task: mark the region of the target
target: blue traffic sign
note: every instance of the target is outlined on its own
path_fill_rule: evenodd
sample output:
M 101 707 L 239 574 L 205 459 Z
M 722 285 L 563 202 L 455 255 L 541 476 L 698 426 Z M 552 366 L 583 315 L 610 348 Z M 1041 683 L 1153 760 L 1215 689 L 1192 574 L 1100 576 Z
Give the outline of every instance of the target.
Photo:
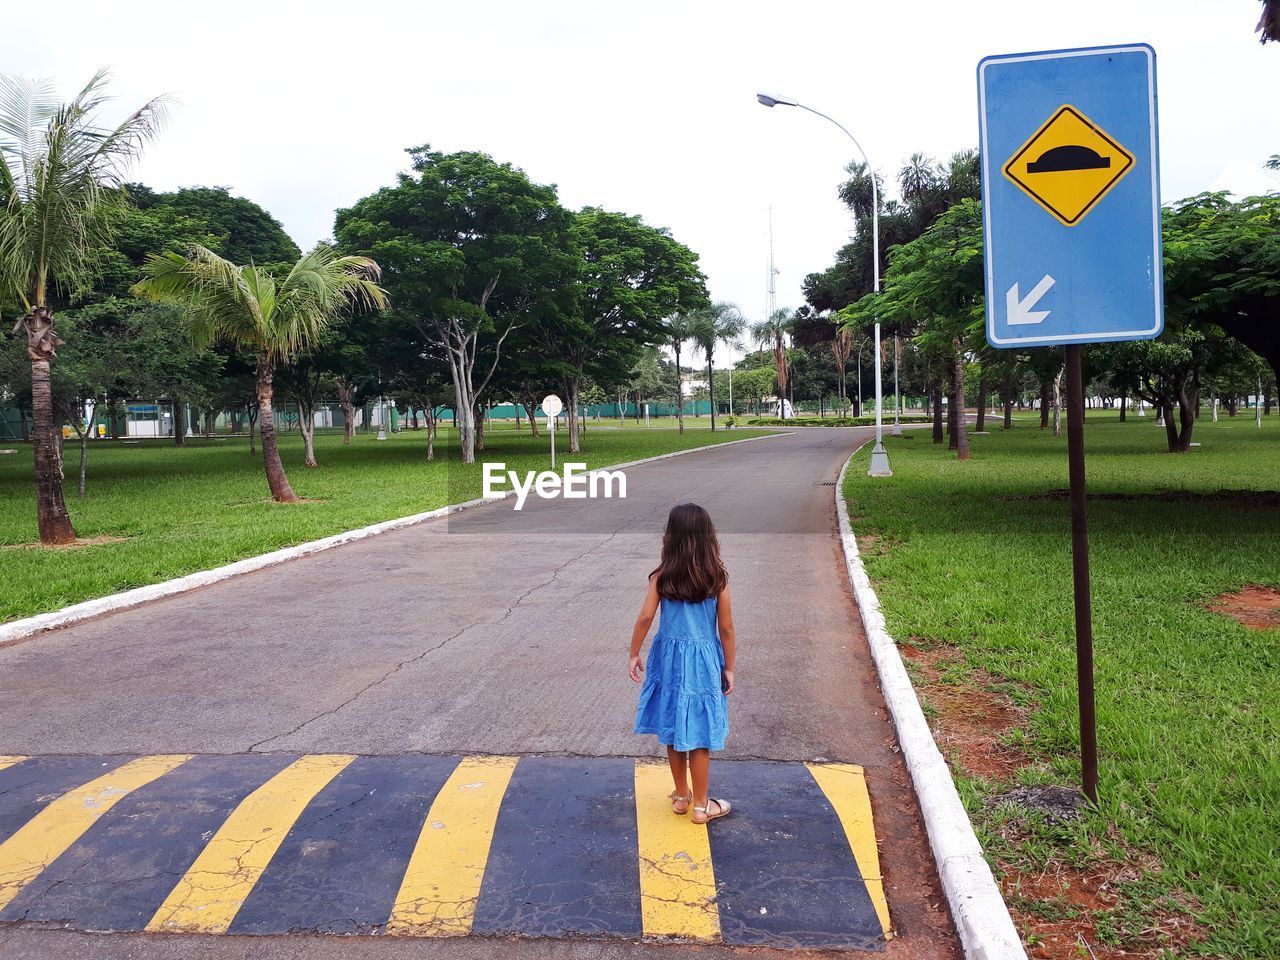
M 1162 273 L 1154 49 L 1144 44 L 991 56 L 978 64 L 987 334 L 991 346 L 1005 348 L 1151 339 L 1163 330 Z

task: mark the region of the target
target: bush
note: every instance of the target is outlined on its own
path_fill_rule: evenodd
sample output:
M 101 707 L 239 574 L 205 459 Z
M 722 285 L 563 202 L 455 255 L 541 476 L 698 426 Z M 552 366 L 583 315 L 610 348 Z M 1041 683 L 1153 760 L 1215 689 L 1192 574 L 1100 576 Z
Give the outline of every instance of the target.
M 739 422 L 739 418 L 735 415 L 730 414 L 723 417 L 721 421 L 722 425 L 729 428 L 735 427 Z
M 775 417 L 761 417 L 750 419 L 747 423 L 752 426 L 844 426 L 871 426 L 875 424 L 875 416 L 864 416 L 860 417 L 802 417 L 783 419 Z M 899 423 L 930 423 L 932 418 L 925 416 L 899 416 Z M 883 419 L 886 424 L 892 424 L 892 416 Z

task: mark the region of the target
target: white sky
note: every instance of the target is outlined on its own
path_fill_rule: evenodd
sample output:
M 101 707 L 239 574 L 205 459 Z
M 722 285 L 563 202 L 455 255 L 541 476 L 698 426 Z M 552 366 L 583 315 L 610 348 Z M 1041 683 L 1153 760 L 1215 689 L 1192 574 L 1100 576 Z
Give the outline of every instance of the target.
M 334 211 L 389 182 L 407 164 L 402 148 L 428 142 L 438 150 L 480 149 L 558 187 L 568 206 L 593 204 L 641 215 L 698 251 L 714 298 L 735 301 L 755 320 L 765 311 L 768 207 L 773 208 L 779 306 L 797 306 L 804 274 L 826 267 L 849 234 L 850 216 L 834 195 L 853 150 L 837 129 L 800 110 L 757 106 L 756 89 L 785 93 L 839 119 L 854 132 L 888 181 L 914 150 L 942 158 L 977 143 L 975 66 L 986 54 L 1146 40 L 1157 49 L 1164 200 L 1224 187 L 1242 193 L 1280 189 L 1280 177 L 1261 169 L 1266 156 L 1280 152 L 1280 44 L 1260 47 L 1254 33 L 1258 0 L 1077 0 L 1067 5 L 1031 0 L 841 0 L 837 2 L 610 2 L 348 3 L 221 0 L 215 4 L 55 2 L 49 6 L 13 5 L 0 20 L 0 71 L 55 79 L 67 93 L 100 66 L 111 67 L 122 109 L 163 91 L 177 98 L 170 123 L 135 176 L 157 189 L 222 184 L 268 208 L 304 248 L 331 233 Z

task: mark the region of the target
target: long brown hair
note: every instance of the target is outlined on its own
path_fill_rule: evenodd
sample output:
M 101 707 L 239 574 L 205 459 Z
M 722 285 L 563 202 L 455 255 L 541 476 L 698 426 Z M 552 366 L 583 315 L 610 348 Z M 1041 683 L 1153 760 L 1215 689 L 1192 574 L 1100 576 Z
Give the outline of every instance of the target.
M 727 571 L 720 557 L 719 544 L 714 526 L 707 511 L 697 504 L 685 503 L 671 509 L 663 536 L 660 565 L 649 576 L 655 580 L 660 597 L 694 603 L 700 603 L 721 593 L 727 584 Z

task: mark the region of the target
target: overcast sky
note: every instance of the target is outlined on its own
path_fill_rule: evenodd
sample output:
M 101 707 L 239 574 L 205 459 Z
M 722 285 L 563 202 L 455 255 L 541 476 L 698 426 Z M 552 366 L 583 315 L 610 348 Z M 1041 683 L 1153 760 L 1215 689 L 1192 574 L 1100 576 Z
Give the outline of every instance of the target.
M 176 99 L 170 123 L 135 175 L 156 189 L 221 184 L 266 206 L 304 248 L 331 234 L 334 210 L 388 183 L 406 164 L 405 147 L 426 143 L 442 150 L 480 149 L 558 187 L 567 206 L 597 205 L 643 216 L 698 251 L 714 298 L 737 302 L 754 321 L 764 313 L 769 209 L 772 204 L 780 306 L 799 306 L 804 274 L 826 267 L 850 231 L 850 216 L 834 195 L 853 150 L 837 129 L 802 111 L 757 106 L 757 89 L 781 92 L 839 119 L 854 132 L 889 181 L 915 150 L 940 158 L 977 143 L 975 66 L 987 54 L 1133 41 L 1149 42 L 1157 49 L 1164 200 L 1215 188 L 1251 192 L 1280 189 L 1280 177 L 1261 169 L 1266 157 L 1280 150 L 1280 44 L 1260 47 L 1255 36 L 1258 0 L 1078 0 L 1068 5 L 1026 0 L 844 0 L 826 3 L 610 2 L 363 3 L 106 3 L 60 2 L 10 7 L 0 20 L 0 71 L 53 78 L 68 93 L 100 66 L 111 67 L 122 110 L 163 91 Z

